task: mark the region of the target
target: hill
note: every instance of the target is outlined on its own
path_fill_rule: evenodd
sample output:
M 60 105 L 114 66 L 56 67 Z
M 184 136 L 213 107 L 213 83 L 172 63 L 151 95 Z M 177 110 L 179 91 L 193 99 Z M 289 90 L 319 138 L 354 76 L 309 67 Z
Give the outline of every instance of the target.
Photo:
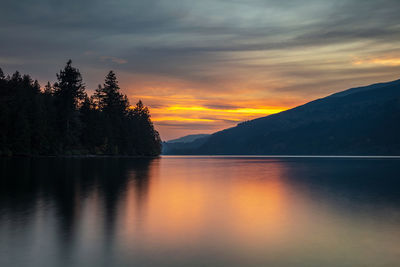
M 193 135 L 188 135 L 175 139 L 173 139 L 171 140 L 165 142 L 169 144 L 176 143 L 187 143 L 195 141 L 197 139 L 209 136 L 211 134 L 191 134 Z
M 390 82 L 375 84 L 367 86 L 349 89 L 305 104 L 286 111 L 242 123 L 234 127 L 213 134 L 206 139 L 201 145 L 177 151 L 170 151 L 171 154 L 190 154 L 265 155 L 400 155 L 400 80 Z
M 194 135 L 189 135 L 185 136 L 165 142 L 162 143 L 162 154 L 178 154 L 183 153 L 188 150 L 197 148 L 204 144 L 207 139 L 210 135 L 208 134 L 192 134 Z

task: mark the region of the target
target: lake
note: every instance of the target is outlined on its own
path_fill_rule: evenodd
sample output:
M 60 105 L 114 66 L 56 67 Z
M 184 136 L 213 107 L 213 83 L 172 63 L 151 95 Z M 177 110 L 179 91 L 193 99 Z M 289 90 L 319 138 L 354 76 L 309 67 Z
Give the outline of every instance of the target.
M 119 158 L 26 158 L 0 159 L 0 266 L 58 267 L 63 266 L 310 266 L 400 266 L 400 158 L 311 158 L 163 156 L 155 159 Z

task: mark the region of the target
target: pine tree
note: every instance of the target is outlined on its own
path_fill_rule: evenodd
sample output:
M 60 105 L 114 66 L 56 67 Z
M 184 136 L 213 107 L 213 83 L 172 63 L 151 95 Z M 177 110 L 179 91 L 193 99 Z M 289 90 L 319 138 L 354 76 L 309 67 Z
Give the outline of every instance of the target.
M 60 73 L 57 74 L 57 78 L 58 82 L 54 86 L 56 96 L 60 97 L 64 101 L 62 101 L 64 106 L 67 110 L 66 111 L 76 110 L 81 101 L 85 100 L 85 87 L 80 73 L 78 69 L 71 66 L 72 62 L 73 61 L 69 60 L 63 70 L 60 70 Z
M 154 128 L 153 124 L 150 119 L 150 113 L 148 108 L 144 106 L 140 99 L 131 112 L 130 115 L 134 123 L 135 135 L 136 143 L 135 148 L 136 152 L 140 155 L 159 155 L 161 152 L 161 140 L 158 132 Z
M 103 134 L 103 148 L 105 153 L 118 154 L 123 150 L 123 129 L 125 121 L 125 116 L 129 103 L 126 96 L 120 93 L 120 88 L 118 84 L 117 78 L 114 72 L 110 71 L 106 76 L 104 84 L 96 89 L 94 96 L 97 102 L 97 106 L 102 113 L 103 128 L 102 126 Z
M 79 148 L 79 139 L 81 127 L 80 116 L 78 106 L 84 101 L 86 94 L 84 85 L 79 70 L 71 66 L 72 62 L 73 61 L 69 60 L 63 70 L 60 71 L 57 75 L 58 82 L 54 84 L 54 93 L 55 93 L 58 111 L 56 112 L 59 116 L 58 121 L 59 123 L 58 128 L 60 141 L 61 145 L 60 149 L 69 152 L 73 149 Z
M 105 79 L 103 87 L 99 86 L 95 93 L 96 97 L 99 101 L 99 105 L 100 109 L 111 116 L 118 115 L 125 113 L 129 103 L 127 101 L 123 94 L 120 93 L 120 89 L 115 73 L 110 70 Z

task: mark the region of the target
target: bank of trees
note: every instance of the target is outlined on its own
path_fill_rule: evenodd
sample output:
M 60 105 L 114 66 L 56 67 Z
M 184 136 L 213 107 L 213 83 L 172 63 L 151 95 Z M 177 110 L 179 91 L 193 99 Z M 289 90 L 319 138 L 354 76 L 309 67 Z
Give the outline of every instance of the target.
M 155 156 L 161 153 L 161 140 L 150 119 L 149 111 L 140 100 L 135 106 L 131 106 L 126 95 L 121 94 L 115 73 L 111 70 L 106 77 L 103 85 L 99 85 L 94 94 L 90 96 L 86 93 L 80 72 L 69 60 L 66 65 L 57 75 L 57 81 L 53 84 L 47 83 L 42 89 L 37 81 L 32 79 L 29 75 L 21 75 L 18 71 L 7 77 L 0 68 L 0 155 L 70 155 L 77 154 Z

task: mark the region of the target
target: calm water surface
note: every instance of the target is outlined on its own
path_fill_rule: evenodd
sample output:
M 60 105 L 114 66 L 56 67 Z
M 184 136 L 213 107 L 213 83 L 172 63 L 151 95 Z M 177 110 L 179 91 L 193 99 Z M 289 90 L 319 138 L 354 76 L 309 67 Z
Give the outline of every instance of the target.
M 84 158 L 0 159 L 0 266 L 38 266 L 42 267 L 73 266 L 331 266 L 400 266 L 400 159 L 275 158 L 245 157 L 163 157 L 156 159 L 109 158 Z

